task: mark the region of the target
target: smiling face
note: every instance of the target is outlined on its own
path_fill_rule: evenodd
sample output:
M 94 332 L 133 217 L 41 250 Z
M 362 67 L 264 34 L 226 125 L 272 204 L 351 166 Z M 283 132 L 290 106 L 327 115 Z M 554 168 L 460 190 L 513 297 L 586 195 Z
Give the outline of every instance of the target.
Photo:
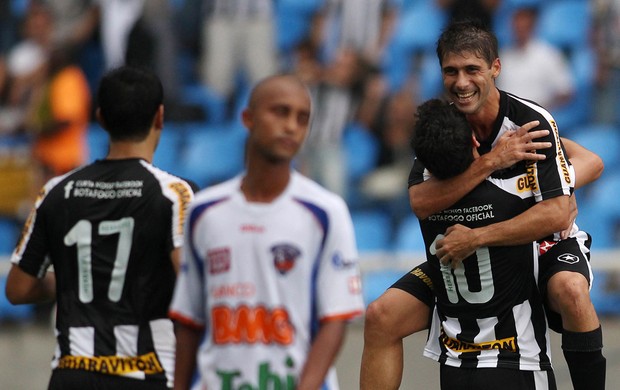
M 243 113 L 242 119 L 245 125 L 249 130 L 248 145 L 248 158 L 257 157 L 272 163 L 289 163 L 295 156 L 299 150 L 306 136 L 309 124 L 311 100 L 308 92 L 304 85 L 296 78 L 289 76 L 277 76 L 268 79 L 260 84 L 255 90 L 251 97 L 249 106 Z
M 467 115 L 478 115 L 483 113 L 490 107 L 496 105 L 495 100 L 499 101 L 499 95 L 495 86 L 494 79 L 499 75 L 501 66 L 498 57 L 489 64 L 481 57 L 472 52 L 467 52 L 457 53 L 449 52 L 444 55 L 442 63 L 442 75 L 445 90 L 458 109 Z

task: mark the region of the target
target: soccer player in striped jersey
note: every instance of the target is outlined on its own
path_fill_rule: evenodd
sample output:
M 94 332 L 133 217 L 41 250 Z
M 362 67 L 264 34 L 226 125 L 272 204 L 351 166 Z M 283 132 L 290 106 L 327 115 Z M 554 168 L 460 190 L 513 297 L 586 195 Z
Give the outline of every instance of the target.
M 151 165 L 164 123 L 163 90 L 159 80 L 153 73 L 129 67 L 121 67 L 103 76 L 99 87 L 97 117 L 110 138 L 109 151 L 105 158 L 52 179 L 45 184 L 24 227 L 22 236 L 11 258 L 13 265 L 7 278 L 6 295 L 13 304 L 57 300 L 56 322 L 57 347 L 53 359 L 49 389 L 166 389 L 173 386 L 175 343 L 173 324 L 167 315 L 175 283 L 186 210 L 193 197 L 193 189 L 187 182 Z
M 603 164 L 596 155 L 567 140 L 562 144 L 555 121 L 548 111 L 534 103 L 497 89 L 494 82 L 501 70 L 496 38 L 489 30 L 471 21 L 452 23 L 442 34 L 438 42 L 437 52 L 442 70 L 445 90 L 458 109 L 464 113 L 481 145 L 478 149 L 482 155 L 462 173 L 448 180 L 422 180 L 423 166 L 418 162 L 414 164 L 409 191 L 413 211 L 422 220 L 452 205 L 495 171 L 507 177 L 523 175 L 522 189 L 535 191 L 537 203 L 518 216 L 507 221 L 474 229 L 458 225 L 450 228 L 444 239 L 438 242 L 438 255 L 445 261 L 459 262 L 479 247 L 516 244 L 540 240 L 539 285 L 545 299 L 550 327 L 562 334 L 562 346 L 575 389 L 604 389 L 606 362 L 602 352 L 602 332 L 599 321 L 589 296 L 589 288 L 592 278 L 589 262 L 589 235 L 579 231 L 573 223 L 575 212 L 571 212 L 572 186 L 582 186 L 599 177 Z M 428 319 L 422 295 L 409 295 L 397 289 L 388 289 L 387 293 L 368 308 L 366 319 L 366 339 L 362 368 L 362 384 L 389 383 L 386 388 L 397 388 L 402 370 L 402 337 L 427 327 Z M 518 129 L 519 125 L 533 122 L 537 125 L 526 130 L 549 129 L 549 134 L 539 139 L 524 131 Z M 576 182 L 570 176 L 570 168 L 565 147 L 570 158 L 588 161 L 576 169 Z M 400 328 L 387 332 L 380 330 L 394 324 Z M 415 321 L 403 322 L 402 318 L 410 318 L 413 312 Z
M 350 214 L 343 199 L 293 170 L 291 164 L 307 134 L 310 117 L 310 96 L 304 84 L 294 76 L 280 75 L 264 79 L 252 89 L 248 106 L 242 113 L 242 120 L 248 131 L 246 150 L 246 171 L 232 179 L 199 192 L 190 207 L 180 274 L 169 314 L 178 323 L 175 389 L 338 389 L 338 384 L 333 365 L 344 337 L 347 321 L 363 312 L 355 238 Z M 192 381 L 196 366 L 199 373 L 199 381 Z
M 549 340 L 542 299 L 537 287 L 534 275 L 534 266 L 538 259 L 537 246 L 533 242 L 512 246 L 481 247 L 461 262 L 452 264 L 438 257 L 435 246 L 450 226 L 459 223 L 471 228 L 480 227 L 510 219 L 532 206 L 535 201 L 533 190 L 519 190 L 517 183 L 521 178 L 496 176 L 492 175 L 453 205 L 420 222 L 427 253 L 428 265 L 425 270 L 434 287 L 435 311 L 425 355 L 441 363 L 441 389 L 480 389 L 493 384 L 502 383 L 505 389 L 556 389 L 549 353 Z M 430 100 L 419 107 L 412 144 L 417 157 L 434 177 L 445 180 L 463 172 L 474 160 L 479 144 L 464 116 L 453 105 L 439 100 Z

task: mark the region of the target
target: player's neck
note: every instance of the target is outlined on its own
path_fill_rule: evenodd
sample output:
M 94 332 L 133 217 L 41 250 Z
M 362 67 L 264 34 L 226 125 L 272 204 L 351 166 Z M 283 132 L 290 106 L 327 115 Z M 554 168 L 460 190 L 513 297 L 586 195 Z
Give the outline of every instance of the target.
M 466 115 L 467 120 L 475 134 L 478 140 L 483 141 L 489 138 L 493 133 L 496 120 L 499 114 L 500 100 L 499 92 L 496 88 L 483 107 L 475 113 Z
M 153 160 L 154 152 L 152 148 L 147 143 L 143 142 L 138 143 L 126 141 L 115 141 L 110 144 L 110 149 L 106 159 L 113 160 L 136 158 L 140 158 L 150 162 Z
M 242 180 L 241 186 L 241 190 L 247 201 L 251 202 L 270 203 L 282 194 L 285 190 L 290 180 L 291 173 L 289 165 L 280 165 L 278 166 L 264 167 L 260 168 L 256 167 L 248 167 L 246 175 Z

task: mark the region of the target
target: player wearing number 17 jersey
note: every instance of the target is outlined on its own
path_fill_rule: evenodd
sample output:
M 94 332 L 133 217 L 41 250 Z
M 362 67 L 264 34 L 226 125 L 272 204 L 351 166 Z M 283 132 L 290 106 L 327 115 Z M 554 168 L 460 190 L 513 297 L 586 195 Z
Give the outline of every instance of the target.
M 57 347 L 52 363 L 53 371 L 49 389 L 166 389 L 173 385 L 175 346 L 173 324 L 166 314 L 173 292 L 187 204 L 193 199 L 192 189 L 188 183 L 150 164 L 163 127 L 162 87 L 156 76 L 131 68 L 121 68 L 103 77 L 99 91 L 99 120 L 110 135 L 110 149 L 106 158 L 49 181 L 41 191 L 11 259 L 13 263 L 7 282 L 7 296 L 14 303 L 36 302 L 55 298 L 57 303 L 56 322 Z
M 442 238 L 448 228 L 457 223 L 473 228 L 509 219 L 529 208 L 535 201 L 532 190 L 518 186 L 521 176 L 507 178 L 493 175 L 450 207 L 419 222 L 427 251 L 428 266 L 426 270 L 432 282 L 436 299 L 435 311 L 425 355 L 442 363 L 441 377 L 442 389 L 479 389 L 481 384 L 474 377 L 479 374 L 485 383 L 514 382 L 519 389 L 554 389 L 555 385 L 550 358 L 547 324 L 541 296 L 536 285 L 534 267 L 538 260 L 537 246 L 533 243 L 511 246 L 482 247 L 459 264 L 442 263 L 436 255 L 435 242 Z M 434 100 L 426 103 L 418 109 L 419 118 L 413 143 L 417 158 L 438 178 L 443 179 L 459 174 L 473 161 L 477 144 L 463 115 L 447 103 Z

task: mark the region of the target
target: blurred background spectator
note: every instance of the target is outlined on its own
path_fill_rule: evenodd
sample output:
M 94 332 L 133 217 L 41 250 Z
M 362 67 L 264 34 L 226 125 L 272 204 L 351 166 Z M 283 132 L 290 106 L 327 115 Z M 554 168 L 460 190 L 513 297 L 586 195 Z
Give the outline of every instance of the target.
M 276 31 L 274 2 L 270 0 L 212 0 L 203 2 L 202 13 L 202 42 L 200 56 L 200 77 L 203 85 L 211 89 L 222 99 L 229 103 L 233 103 L 235 98 L 242 98 L 253 84 L 266 76 L 274 73 L 279 69 L 276 42 Z
M 598 64 L 596 76 L 596 102 L 594 106 L 594 119 L 598 122 L 620 126 L 620 0 L 594 0 L 594 22 L 595 46 L 598 58 Z
M 565 104 L 574 96 L 574 84 L 569 62 L 562 51 L 536 36 L 539 10 L 538 5 L 520 7 L 514 10 L 511 21 L 513 41 L 500 50 L 500 58 L 502 67 L 500 75 L 497 80 L 497 87 L 520 97 L 534 101 L 551 111 Z

